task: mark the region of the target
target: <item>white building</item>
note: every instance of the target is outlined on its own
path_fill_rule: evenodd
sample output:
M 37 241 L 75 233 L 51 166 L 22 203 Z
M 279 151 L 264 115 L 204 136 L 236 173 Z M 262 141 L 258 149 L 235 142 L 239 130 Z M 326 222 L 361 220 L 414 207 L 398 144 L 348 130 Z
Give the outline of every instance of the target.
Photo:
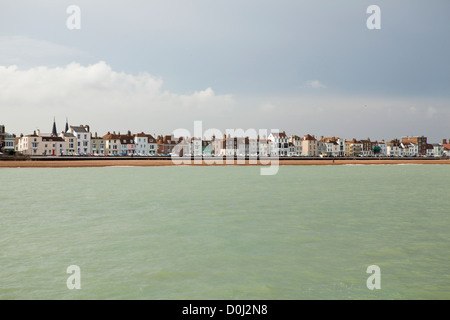
M 285 132 L 281 132 L 277 133 L 272 131 L 268 137 L 269 151 L 269 152 L 271 156 L 287 156 L 289 151 L 289 143 L 288 138 Z
M 402 145 L 398 139 L 394 139 L 394 140 L 387 142 L 387 156 L 400 157 L 404 156 L 404 149 Z
M 18 143 L 17 150 L 23 154 L 28 155 L 60 156 L 66 154 L 66 144 L 64 139 L 60 137 L 52 136 L 40 136 L 35 131 L 32 135 L 22 136 L 18 139 Z
M 300 156 L 302 153 L 302 139 L 298 136 L 294 135 L 290 137 L 289 136 L 288 142 L 293 144 L 294 149 L 292 153 L 292 156 Z
M 150 156 L 156 155 L 157 153 L 157 144 L 156 140 L 152 135 L 151 135 L 143 132 L 139 133 L 134 136 L 135 144 L 135 151 L 137 155 Z
M 386 144 L 383 139 L 383 141 L 379 142 L 376 142 L 376 145 L 380 148 L 380 152 L 376 155 L 378 156 L 382 156 L 382 157 L 387 155 L 387 148 Z
M 66 145 L 66 155 L 75 155 L 77 152 L 77 141 L 76 137 L 72 133 L 66 132 L 64 134 L 64 132 L 59 135 L 63 140 L 64 138 Z
M 436 157 L 440 157 L 444 156 L 444 146 L 441 144 L 434 143 L 433 145 L 432 143 L 433 149 L 433 156 Z
M 79 126 L 70 126 L 68 132 L 72 134 L 76 137 L 77 141 L 76 152 L 78 154 L 90 154 L 91 152 L 91 138 L 90 129 L 88 125 L 81 125 Z
M 13 151 L 15 151 L 15 144 L 16 136 L 13 134 L 5 133 L 4 138 L 4 151 L 5 153 Z
M 401 143 L 402 148 L 403 147 L 405 156 L 413 157 L 418 156 L 419 152 L 419 149 L 417 144 L 411 143 Z

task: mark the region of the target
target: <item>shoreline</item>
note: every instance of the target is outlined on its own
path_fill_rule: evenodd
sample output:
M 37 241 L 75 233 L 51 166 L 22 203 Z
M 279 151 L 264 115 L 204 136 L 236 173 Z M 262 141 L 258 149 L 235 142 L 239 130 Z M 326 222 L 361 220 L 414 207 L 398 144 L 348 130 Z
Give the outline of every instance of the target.
M 240 163 L 236 160 L 228 165 L 224 159 L 222 164 L 210 164 L 204 161 L 200 163 L 191 162 L 191 164 L 186 163 L 178 164 L 166 159 L 149 160 L 145 159 L 135 159 L 132 161 L 124 159 L 100 160 L 91 159 L 85 160 L 66 160 L 62 161 L 56 160 L 4 160 L 0 161 L 0 168 L 60 168 L 83 167 L 139 167 L 162 166 L 265 166 L 276 165 L 276 161 L 265 160 L 261 163 L 259 160 L 255 163 L 249 163 L 248 159 L 244 163 Z M 333 160 L 303 160 L 291 159 L 293 160 L 279 160 L 278 165 L 298 165 L 302 166 L 313 165 L 387 165 L 410 164 L 414 165 L 429 164 L 450 165 L 450 159 L 426 159 L 410 159 L 406 160 L 398 159 L 378 159 L 350 160 L 346 159 L 342 160 L 337 159 Z

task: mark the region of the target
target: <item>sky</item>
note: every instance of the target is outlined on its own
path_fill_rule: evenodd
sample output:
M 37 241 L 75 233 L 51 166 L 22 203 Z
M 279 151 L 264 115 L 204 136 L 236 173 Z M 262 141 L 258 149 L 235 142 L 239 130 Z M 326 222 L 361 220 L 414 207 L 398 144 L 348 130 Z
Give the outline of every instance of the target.
M 118 0 L 114 1 L 50 0 L 1 0 L 0 5 L 0 124 L 5 124 L 7 133 L 28 134 L 37 129 L 50 133 L 54 116 L 59 131 L 63 130 L 67 117 L 71 125 L 88 124 L 93 132 L 103 135 L 110 131 L 168 134 L 181 127 L 193 132 L 193 121 L 203 121 L 203 129 L 276 129 L 297 135 L 336 136 L 347 139 L 389 139 L 409 135 L 426 135 L 433 143 L 450 138 L 450 18 L 450 1 L 446 0 L 194 0 Z M 379 5 L 381 29 L 369 30 L 366 23 L 371 14 L 366 11 L 370 5 Z M 66 22 L 72 15 L 66 10 L 71 4 L 80 7 L 80 29 L 69 29 Z

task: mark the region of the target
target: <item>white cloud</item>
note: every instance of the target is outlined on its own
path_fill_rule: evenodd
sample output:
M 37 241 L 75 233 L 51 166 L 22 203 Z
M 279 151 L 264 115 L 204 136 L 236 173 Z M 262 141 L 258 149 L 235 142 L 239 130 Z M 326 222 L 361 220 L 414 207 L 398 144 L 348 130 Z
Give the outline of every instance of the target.
M 192 125 L 193 121 L 219 117 L 234 107 L 234 101 L 231 95 L 217 95 L 210 87 L 190 94 L 179 94 L 163 90 L 163 80 L 146 73 L 134 75 L 115 71 L 104 61 L 88 66 L 72 63 L 64 67 L 36 67 L 21 71 L 17 66 L 0 67 L 0 106 L 2 117 L 19 130 L 30 132 L 41 125 L 49 126 L 54 114 L 59 120 L 58 130 L 63 128 L 62 122 L 67 115 L 77 125 L 83 123 L 90 124 L 93 130 L 103 133 L 109 130 L 148 130 L 167 133 L 176 128 Z
M 429 119 L 433 117 L 437 112 L 436 108 L 430 106 L 430 107 L 427 108 L 426 115 L 428 119 L 429 117 Z
M 311 88 L 315 89 L 322 88 L 328 88 L 318 80 L 310 80 L 306 82 L 305 86 Z
M 24 36 L 0 36 L 0 48 L 3 48 L 0 52 L 0 65 L 9 65 L 14 64 L 22 66 L 23 65 L 47 64 L 49 62 L 55 63 L 57 58 L 58 61 L 72 61 L 87 56 L 84 52 L 78 49 L 57 44 L 49 41 L 31 38 Z

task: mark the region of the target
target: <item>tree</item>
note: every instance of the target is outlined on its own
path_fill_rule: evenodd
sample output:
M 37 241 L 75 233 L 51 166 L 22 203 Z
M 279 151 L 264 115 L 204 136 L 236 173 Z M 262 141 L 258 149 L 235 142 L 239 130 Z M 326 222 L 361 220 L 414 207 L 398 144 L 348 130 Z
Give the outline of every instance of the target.
M 373 146 L 372 150 L 373 148 L 374 155 L 376 155 L 380 153 L 381 151 L 381 147 L 379 146 Z

